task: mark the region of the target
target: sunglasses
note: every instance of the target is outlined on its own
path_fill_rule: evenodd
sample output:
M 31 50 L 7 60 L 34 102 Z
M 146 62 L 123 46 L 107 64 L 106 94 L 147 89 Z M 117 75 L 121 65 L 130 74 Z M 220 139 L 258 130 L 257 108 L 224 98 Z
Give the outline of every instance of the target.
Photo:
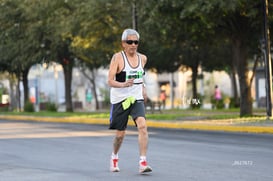
M 130 45 L 132 45 L 134 43 L 136 45 L 138 45 L 139 41 L 137 40 L 126 40 L 125 42 Z

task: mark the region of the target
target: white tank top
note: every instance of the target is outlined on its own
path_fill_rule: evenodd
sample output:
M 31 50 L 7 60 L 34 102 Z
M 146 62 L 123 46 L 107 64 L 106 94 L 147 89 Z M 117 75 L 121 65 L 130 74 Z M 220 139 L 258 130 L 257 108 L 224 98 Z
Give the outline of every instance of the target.
M 116 80 L 120 82 L 123 82 L 129 79 L 134 78 L 134 82 L 133 86 L 129 87 L 119 88 L 111 87 L 110 94 L 110 100 L 112 104 L 115 104 L 120 102 L 131 96 L 135 98 L 137 100 L 144 100 L 142 91 L 143 87 L 143 80 L 144 70 L 142 64 L 141 58 L 139 54 L 137 54 L 138 58 L 138 64 L 136 67 L 132 67 L 129 63 L 124 51 L 121 51 L 124 62 L 124 68 L 120 73 L 116 75 Z

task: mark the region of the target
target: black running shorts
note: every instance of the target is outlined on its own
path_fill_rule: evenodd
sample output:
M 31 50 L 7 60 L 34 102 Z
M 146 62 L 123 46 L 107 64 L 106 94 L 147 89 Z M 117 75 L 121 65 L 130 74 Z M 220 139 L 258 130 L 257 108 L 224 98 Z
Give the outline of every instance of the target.
M 110 124 L 109 129 L 114 129 L 119 130 L 121 131 L 126 129 L 127 127 L 129 114 L 133 119 L 134 121 L 136 126 L 137 126 L 135 120 L 139 117 L 144 117 L 145 119 L 145 110 L 144 101 L 142 100 L 138 100 L 127 109 L 123 111 L 122 102 L 116 104 L 112 104 L 111 106 L 110 117 Z

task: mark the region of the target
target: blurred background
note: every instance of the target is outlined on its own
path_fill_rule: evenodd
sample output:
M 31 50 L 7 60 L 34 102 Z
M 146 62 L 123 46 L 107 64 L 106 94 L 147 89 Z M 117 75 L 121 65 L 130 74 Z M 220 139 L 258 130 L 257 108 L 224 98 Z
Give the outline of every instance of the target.
M 108 67 L 113 53 L 121 50 L 121 34 L 125 28 L 135 28 L 140 34 L 139 52 L 148 56 L 148 62 L 145 68 L 145 81 L 150 102 L 162 102 L 162 109 L 226 109 L 234 107 L 240 108 L 240 116 L 251 115 L 254 108 L 264 108 L 271 105 L 271 81 L 270 32 L 273 21 L 271 12 L 273 5 L 263 0 L 232 0 L 228 1 L 216 0 L 207 1 L 199 0 L 83 0 L 0 0 L 0 100 L 1 110 L 8 111 L 39 111 L 46 110 L 71 112 L 76 111 L 95 111 L 109 108 L 109 88 L 107 84 L 107 77 Z

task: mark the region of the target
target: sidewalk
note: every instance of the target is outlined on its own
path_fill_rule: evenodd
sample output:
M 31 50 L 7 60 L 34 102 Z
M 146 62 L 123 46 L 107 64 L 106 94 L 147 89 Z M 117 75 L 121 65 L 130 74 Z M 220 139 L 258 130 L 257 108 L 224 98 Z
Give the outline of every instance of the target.
M 208 120 L 201 120 L 190 118 L 188 120 L 178 121 L 171 121 L 173 120 L 165 121 L 151 120 L 147 120 L 148 127 L 161 128 L 179 129 L 198 130 L 215 131 L 236 132 L 259 133 L 269 134 L 273 134 L 273 120 L 266 120 L 266 118 L 256 117 L 252 117 L 250 118 L 230 119 Z M 34 121 L 57 122 L 75 123 L 92 124 L 109 125 L 109 119 L 98 118 L 66 117 L 56 118 L 58 117 L 47 117 L 27 116 L 5 115 L 0 115 L 0 119 L 11 120 Z M 128 122 L 129 126 L 134 126 L 133 120 Z M 258 121 L 262 119 L 262 121 Z

